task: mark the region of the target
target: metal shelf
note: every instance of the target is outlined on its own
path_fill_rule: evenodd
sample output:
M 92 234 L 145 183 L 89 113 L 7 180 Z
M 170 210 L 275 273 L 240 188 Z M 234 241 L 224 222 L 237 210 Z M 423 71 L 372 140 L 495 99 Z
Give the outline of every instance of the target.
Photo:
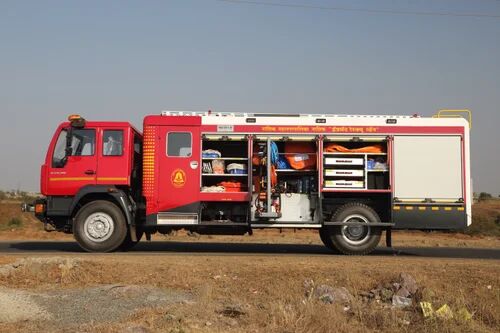
M 226 177 L 234 177 L 243 176 L 247 177 L 249 175 L 247 174 L 214 174 L 202 173 L 202 176 L 209 176 Z
M 383 156 L 388 154 L 386 153 L 370 153 L 352 152 L 323 152 L 323 155 L 361 155 L 359 156 L 368 155 L 379 155 Z
M 249 159 L 246 157 L 202 157 L 202 160 L 243 160 L 247 161 Z

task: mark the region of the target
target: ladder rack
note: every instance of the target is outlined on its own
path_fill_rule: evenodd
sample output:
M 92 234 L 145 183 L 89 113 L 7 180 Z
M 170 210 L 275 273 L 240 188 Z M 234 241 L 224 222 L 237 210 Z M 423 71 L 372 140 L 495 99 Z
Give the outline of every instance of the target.
M 201 111 L 182 111 L 166 110 L 161 112 L 161 116 L 184 116 L 229 117 L 287 117 L 310 118 L 383 118 L 381 119 L 390 118 L 395 118 L 399 119 L 404 118 L 420 118 L 420 116 L 394 115 L 356 115 L 334 114 L 291 114 L 269 113 L 252 113 L 230 112 L 223 112 Z

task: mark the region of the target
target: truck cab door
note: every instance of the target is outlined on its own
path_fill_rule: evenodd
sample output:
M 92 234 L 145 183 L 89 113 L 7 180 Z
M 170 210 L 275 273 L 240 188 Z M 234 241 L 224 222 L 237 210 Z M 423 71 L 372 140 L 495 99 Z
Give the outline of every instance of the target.
M 47 173 L 46 195 L 61 196 L 71 196 L 76 194 L 83 186 L 96 184 L 97 163 L 96 142 L 96 128 L 72 128 L 68 127 L 62 129 L 59 133 L 52 150 L 51 159 L 46 163 Z M 66 141 L 71 130 L 71 142 Z
M 195 125 L 193 126 L 160 126 L 159 146 L 160 146 L 158 159 L 159 163 L 158 203 L 159 211 L 164 212 L 173 211 L 187 213 L 197 213 L 199 204 L 200 182 L 200 127 Z
M 133 148 L 131 143 L 132 135 L 130 128 L 116 127 L 101 127 L 98 133 L 99 140 L 98 141 L 99 151 L 98 155 L 99 167 L 96 180 L 98 185 L 130 185 L 131 167 Z

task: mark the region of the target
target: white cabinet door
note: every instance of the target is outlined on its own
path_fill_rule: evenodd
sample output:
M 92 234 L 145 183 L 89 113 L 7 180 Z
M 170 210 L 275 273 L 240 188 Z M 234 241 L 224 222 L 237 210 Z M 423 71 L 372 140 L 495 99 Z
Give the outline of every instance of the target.
M 460 136 L 395 136 L 393 156 L 394 160 L 394 175 L 395 197 L 402 199 L 445 199 L 456 200 L 462 198 L 462 145 Z

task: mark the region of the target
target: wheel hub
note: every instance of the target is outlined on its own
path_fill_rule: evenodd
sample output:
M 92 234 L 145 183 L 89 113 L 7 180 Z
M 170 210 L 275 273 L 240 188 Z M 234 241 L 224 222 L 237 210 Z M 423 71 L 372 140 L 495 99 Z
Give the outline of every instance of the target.
M 102 242 L 108 239 L 112 234 L 114 230 L 114 222 L 112 218 L 108 214 L 104 213 L 94 213 L 89 216 L 85 221 L 84 226 L 84 231 L 86 236 L 90 239 L 95 242 Z
M 352 226 L 346 225 L 341 228 L 342 236 L 346 242 L 352 245 L 359 245 L 365 242 L 369 239 L 370 233 L 370 227 L 357 224 Z M 360 223 L 364 223 L 368 224 L 368 220 L 364 216 L 360 215 L 351 215 L 347 217 L 341 222 L 351 223 L 353 222 Z

